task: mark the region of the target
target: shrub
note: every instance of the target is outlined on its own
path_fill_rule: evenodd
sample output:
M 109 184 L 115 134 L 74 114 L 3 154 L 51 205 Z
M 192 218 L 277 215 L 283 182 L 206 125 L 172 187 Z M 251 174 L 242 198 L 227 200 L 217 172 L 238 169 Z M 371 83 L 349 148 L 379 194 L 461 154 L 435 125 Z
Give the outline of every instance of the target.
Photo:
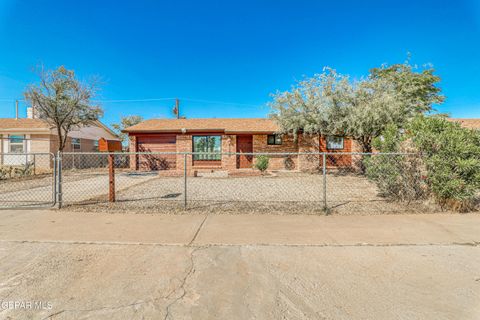
M 269 163 L 269 157 L 264 155 L 259 155 L 261 156 L 256 157 L 255 168 L 259 170 L 263 173 L 268 169 Z
M 460 211 L 468 211 L 474 207 L 480 191 L 480 131 L 462 128 L 459 123 L 451 122 L 441 116 L 433 116 L 429 117 L 421 116 L 414 119 L 409 127 L 409 134 L 416 148 L 423 154 L 427 170 L 427 183 L 432 194 L 436 200 L 441 206 Z
M 395 200 L 411 200 L 423 198 L 429 195 L 442 207 L 459 211 L 466 211 L 474 209 L 479 199 L 480 191 L 480 131 L 462 128 L 460 124 L 448 121 L 445 116 L 419 116 L 413 119 L 407 127 L 406 134 L 401 134 L 397 128 L 389 127 L 383 132 L 382 139 L 375 140 L 375 148 L 381 152 L 418 152 L 420 156 L 395 156 L 383 155 L 373 156 L 365 159 L 366 175 L 375 182 L 382 193 Z M 412 149 L 404 148 L 411 145 Z
M 422 172 L 423 164 L 421 158 L 416 155 L 381 155 L 368 156 L 364 160 L 365 172 L 368 178 L 375 182 L 382 195 L 398 201 L 410 201 L 422 199 L 426 196 L 426 187 Z M 396 126 L 388 126 L 381 138 L 375 139 L 373 143 L 374 147 L 382 153 L 408 151 L 404 145 L 407 144 L 404 137 Z
M 22 166 L 4 166 L 0 167 L 0 180 L 19 178 L 31 175 L 33 174 L 33 162 L 29 162 Z

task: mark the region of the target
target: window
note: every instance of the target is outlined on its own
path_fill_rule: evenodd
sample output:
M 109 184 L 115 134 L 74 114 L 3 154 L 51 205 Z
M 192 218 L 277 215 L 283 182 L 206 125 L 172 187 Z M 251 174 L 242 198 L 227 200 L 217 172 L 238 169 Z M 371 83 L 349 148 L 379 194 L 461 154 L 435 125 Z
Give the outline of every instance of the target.
M 22 135 L 10 135 L 9 138 L 9 152 L 12 153 L 23 153 L 24 151 L 24 136 Z
M 217 152 L 220 154 L 193 154 L 193 160 L 221 160 L 221 136 L 193 136 L 193 152 L 197 153 L 198 152 L 212 153 Z
M 281 135 L 277 135 L 276 134 L 272 135 L 268 135 L 267 138 L 267 144 L 270 145 L 281 145 L 282 143 L 282 139 Z
M 339 136 L 327 136 L 326 140 L 327 142 L 327 149 L 330 150 L 337 150 L 344 149 L 344 138 Z
M 72 138 L 72 147 L 73 151 L 79 151 L 81 148 L 80 138 Z
M 99 148 L 99 142 L 98 140 L 94 140 L 93 143 L 93 150 L 94 152 L 98 152 Z

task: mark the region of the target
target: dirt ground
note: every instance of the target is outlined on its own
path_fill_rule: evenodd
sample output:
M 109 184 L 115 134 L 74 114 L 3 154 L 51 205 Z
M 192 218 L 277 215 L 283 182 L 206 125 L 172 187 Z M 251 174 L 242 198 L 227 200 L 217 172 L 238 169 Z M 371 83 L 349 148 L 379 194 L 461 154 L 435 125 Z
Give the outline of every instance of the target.
M 0 217 L 0 319 L 129 319 L 380 319 L 478 319 L 480 315 L 480 215 L 395 215 L 350 217 L 237 215 L 186 216 L 91 214 L 51 211 L 2 211 Z M 41 302 L 39 309 L 15 307 L 15 302 Z
M 184 177 L 159 177 L 125 188 L 117 193 L 116 204 L 108 203 L 106 194 L 85 201 L 80 205 L 75 205 L 68 197 L 64 198 L 70 205 L 66 209 L 71 210 L 107 212 L 136 212 L 177 214 L 211 212 L 222 213 L 251 213 L 284 214 L 298 213 L 313 214 L 324 214 L 324 199 L 325 195 L 323 176 L 316 174 L 294 173 L 290 174 L 278 174 L 271 176 L 229 177 L 187 177 L 187 211 L 184 206 Z M 326 183 L 326 193 L 328 213 L 333 214 L 380 214 L 440 212 L 439 207 L 423 202 L 401 203 L 393 202 L 379 195 L 375 184 L 364 177 L 352 174 L 348 175 L 327 174 Z M 122 187 L 122 183 L 117 183 L 117 187 Z
M 69 210 L 96 212 L 126 212 L 176 214 L 211 212 L 240 214 L 247 213 L 286 214 L 296 213 L 313 214 L 338 214 L 347 215 L 356 214 L 434 213 L 442 211 L 439 207 L 426 201 L 406 203 L 393 202 L 380 195 L 375 184 L 362 176 L 354 174 L 342 174 L 328 173 L 325 184 L 321 174 L 293 173 L 277 173 L 265 176 L 231 177 L 187 177 L 185 208 L 185 196 L 184 177 L 159 176 L 156 172 L 132 172 L 125 170 L 116 170 L 116 203 L 108 203 L 108 174 L 103 170 L 83 169 L 85 170 L 65 170 L 63 177 L 62 191 L 64 206 Z M 1 182 L 0 187 L 0 207 L 51 205 L 53 201 L 53 175 L 46 175 L 37 177 Z

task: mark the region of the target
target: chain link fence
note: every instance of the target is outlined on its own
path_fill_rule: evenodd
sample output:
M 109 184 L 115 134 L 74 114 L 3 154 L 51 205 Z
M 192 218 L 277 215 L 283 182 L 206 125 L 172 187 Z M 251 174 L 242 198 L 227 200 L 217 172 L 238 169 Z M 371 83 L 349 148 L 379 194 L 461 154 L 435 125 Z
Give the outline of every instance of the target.
M 309 153 L 217 153 L 215 157 L 209 157 L 202 153 L 139 152 L 135 153 L 63 153 L 59 159 L 59 204 L 70 209 L 92 211 L 115 211 L 180 213 L 185 211 L 218 212 L 309 213 L 336 212 L 346 214 L 415 212 L 436 209 L 425 198 L 424 174 L 419 156 L 412 154 Z M 259 161 L 268 162 L 264 171 L 260 170 Z
M 55 205 L 55 178 L 56 160 L 53 154 L 49 153 L 0 153 L 0 208 L 19 208 L 48 207 Z
M 205 154 L 164 152 L 112 153 L 86 153 L 73 152 L 54 155 L 49 153 L 25 154 L 0 154 L 0 208 L 26 208 L 55 205 L 75 210 L 180 213 L 187 211 L 213 212 L 310 213 L 336 212 L 344 214 L 420 212 L 439 210 L 429 199 L 426 183 L 426 171 L 421 157 L 417 154 L 379 153 L 217 153 L 213 157 Z

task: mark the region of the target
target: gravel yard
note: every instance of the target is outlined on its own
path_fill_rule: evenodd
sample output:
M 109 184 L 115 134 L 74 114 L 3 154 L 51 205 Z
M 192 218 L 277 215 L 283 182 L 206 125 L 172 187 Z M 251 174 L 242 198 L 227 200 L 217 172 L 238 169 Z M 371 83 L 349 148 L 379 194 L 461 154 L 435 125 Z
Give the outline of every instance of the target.
M 6 208 L 11 207 L 47 206 L 52 204 L 53 200 L 53 174 L 44 174 L 46 175 L 33 176 L 9 180 L 5 180 L 0 183 L 0 207 Z M 80 203 L 91 202 L 100 195 L 104 195 L 108 193 L 108 173 L 104 170 L 65 170 L 62 177 L 62 186 L 63 198 L 66 203 Z M 116 181 L 118 182 L 117 191 L 131 186 L 157 177 L 156 173 L 145 172 L 139 173 L 132 173 L 118 170 L 116 173 Z
M 285 214 L 298 213 L 323 214 L 324 201 L 323 180 L 322 175 L 296 173 L 267 176 L 241 177 L 187 177 L 187 201 L 188 211 L 184 210 L 184 177 L 156 177 L 145 182 L 134 185 L 117 192 L 117 202 L 113 204 L 107 202 L 107 193 L 93 199 L 87 204 L 68 206 L 68 210 L 107 211 L 123 211 L 173 213 L 179 214 L 195 212 L 242 213 L 266 213 Z M 438 211 L 438 208 L 421 203 L 412 203 L 408 205 L 389 201 L 378 194 L 376 186 L 365 178 L 357 175 L 345 175 L 327 174 L 327 204 L 331 213 L 346 214 L 376 214 L 426 212 Z M 121 188 L 121 183 L 117 182 L 117 187 Z

